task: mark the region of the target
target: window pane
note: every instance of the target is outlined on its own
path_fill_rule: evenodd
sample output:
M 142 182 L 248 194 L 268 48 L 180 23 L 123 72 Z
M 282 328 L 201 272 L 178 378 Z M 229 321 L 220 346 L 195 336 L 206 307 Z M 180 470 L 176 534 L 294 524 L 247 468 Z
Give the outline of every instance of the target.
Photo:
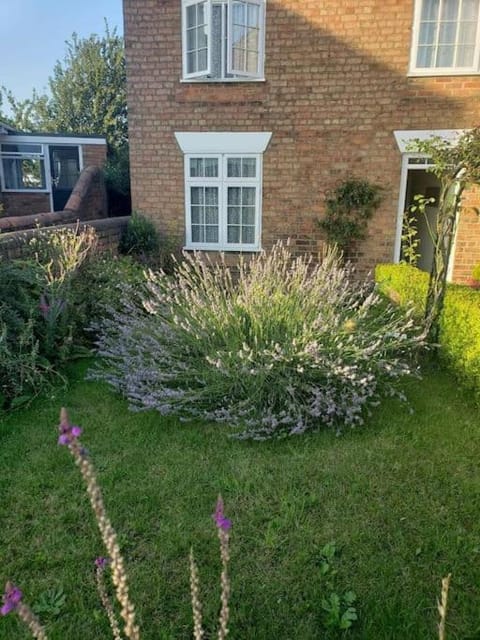
M 439 45 L 446 44 L 455 44 L 457 23 L 453 22 L 445 22 L 440 24 L 439 33 Z
M 228 190 L 228 205 L 241 205 L 241 187 L 229 187 Z
M 205 161 L 205 177 L 218 177 L 218 159 L 216 158 L 206 158 Z
M 228 243 L 236 244 L 240 243 L 240 227 L 238 226 L 229 226 L 227 230 L 227 239 Z
M 438 19 L 438 14 L 439 10 L 440 0 L 423 0 L 421 20 L 423 21 L 432 20 L 434 21 Z
M 474 46 L 470 45 L 465 46 L 459 46 L 457 49 L 457 54 L 456 67 L 472 67 L 474 60 Z
M 459 11 L 459 0 L 443 0 L 442 7 L 442 11 L 441 20 L 457 20 Z
M 249 28 L 247 33 L 246 46 L 248 50 L 257 51 L 259 50 L 259 30 L 255 28 Z
M 206 48 L 207 46 L 207 36 L 206 27 L 207 26 L 203 25 L 196 30 L 197 34 L 197 46 L 199 49 Z
M 201 158 L 190 158 L 190 177 L 203 177 L 204 173 L 204 160 Z
M 434 47 L 428 46 L 429 47 L 422 46 L 418 47 L 416 67 L 421 68 L 429 68 L 433 66 L 433 57 Z
M 476 22 L 478 18 L 479 0 L 463 0 L 462 9 L 461 20 L 467 20 L 471 21 Z
M 40 159 L 20 158 L 11 159 L 9 158 L 3 158 L 3 169 L 6 189 L 20 190 L 27 189 L 44 189 L 46 184 L 45 175 L 44 161 Z
M 199 224 L 204 221 L 202 219 L 203 207 L 195 205 L 191 205 L 191 218 L 192 224 Z
M 242 221 L 244 225 L 254 225 L 255 223 L 255 207 L 244 207 L 242 211 Z
M 197 59 L 196 52 L 190 52 L 192 53 L 187 53 L 187 73 L 193 73 L 197 71 Z
M 224 70 L 222 64 L 223 60 L 222 55 L 222 4 L 213 4 L 212 8 L 211 31 L 211 42 L 212 46 L 211 69 L 212 77 L 217 78 L 222 78 L 224 74 Z
M 208 205 L 218 205 L 218 188 L 216 187 L 206 187 L 205 190 L 205 203 Z
M 436 23 L 430 22 L 426 22 L 421 24 L 419 34 L 419 44 L 424 45 L 428 44 L 431 45 L 435 42 L 436 27 Z
M 228 158 L 227 165 L 227 177 L 241 177 L 242 175 L 241 158 Z
M 256 158 L 244 158 L 242 161 L 242 169 L 243 177 L 256 177 Z
M 6 143 L 1 145 L 2 152 L 16 153 L 35 154 L 41 154 L 43 153 L 41 145 L 27 144 L 22 144 Z
M 205 11 L 205 3 L 202 3 L 197 5 L 197 25 L 201 25 L 205 24 L 206 20 Z
M 196 26 L 196 5 L 191 5 L 186 8 L 187 25 L 187 29 Z
M 440 45 L 437 50 L 437 54 L 436 67 L 449 67 L 453 66 L 454 55 L 455 51 L 455 47 L 452 45 Z
M 459 38 L 458 42 L 462 45 L 475 45 L 475 39 L 477 28 L 477 24 L 473 23 L 467 23 L 460 23 L 459 32 Z
M 195 29 L 190 29 L 188 30 L 187 31 L 187 51 L 193 51 L 197 48 L 196 41 L 196 34 L 197 30 Z
M 218 226 L 206 226 L 205 229 L 206 233 L 205 234 L 205 241 L 211 243 L 218 243 Z
M 206 206 L 205 209 L 205 223 L 208 224 L 218 224 L 218 208 L 216 207 L 210 206 Z
M 259 6 L 254 4 L 249 4 L 247 12 L 247 25 L 253 27 L 259 27 L 260 22 L 259 15 Z
M 233 13 L 232 17 L 234 26 L 235 24 L 246 25 L 246 5 L 242 2 L 233 2 Z
M 256 188 L 254 187 L 243 187 L 242 190 L 242 204 L 245 205 L 251 205 L 249 206 L 255 205 L 255 196 Z
M 246 70 L 251 73 L 256 73 L 258 68 L 258 59 L 259 57 L 258 52 L 248 51 L 247 54 L 247 63 Z
M 204 200 L 203 199 L 203 187 L 191 187 L 191 203 L 194 204 L 203 204 Z
M 192 242 L 203 242 L 204 240 L 204 227 L 202 226 L 192 225 Z
M 240 207 L 234 207 L 230 206 L 229 208 L 228 206 L 228 223 L 229 225 L 233 225 L 240 224 Z
M 234 25 L 233 30 L 233 41 L 232 43 L 234 47 L 241 48 L 246 48 L 246 29 L 242 26 L 238 26 Z
M 208 67 L 208 50 L 206 49 L 202 49 L 198 51 L 198 71 L 206 70 Z
M 242 243 L 247 244 L 254 244 L 255 242 L 255 228 L 251 226 L 243 226 L 242 229 Z
M 233 60 L 232 62 L 234 71 L 235 70 L 244 70 L 245 66 L 245 54 L 246 52 L 242 49 L 233 48 Z

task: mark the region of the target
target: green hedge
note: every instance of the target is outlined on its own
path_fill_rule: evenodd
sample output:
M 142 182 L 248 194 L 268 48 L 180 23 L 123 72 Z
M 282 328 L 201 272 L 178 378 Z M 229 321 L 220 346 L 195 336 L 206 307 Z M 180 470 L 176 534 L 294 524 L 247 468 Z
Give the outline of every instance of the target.
M 453 371 L 480 397 L 480 291 L 457 285 L 448 285 L 441 323 L 441 353 Z M 408 265 L 381 264 L 376 266 L 375 276 L 381 291 L 400 305 L 412 303 L 420 321 L 423 315 L 428 284 L 428 274 Z

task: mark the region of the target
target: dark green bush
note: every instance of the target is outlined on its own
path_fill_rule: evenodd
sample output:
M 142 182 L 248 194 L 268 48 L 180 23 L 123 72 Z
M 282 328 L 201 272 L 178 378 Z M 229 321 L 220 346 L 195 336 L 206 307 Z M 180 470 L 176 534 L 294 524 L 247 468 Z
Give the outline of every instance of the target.
M 480 292 L 465 286 L 448 285 L 441 322 L 441 332 L 440 336 L 441 354 L 450 367 L 466 385 L 480 397 Z M 428 274 L 408 265 L 383 264 L 376 267 L 376 280 L 384 293 L 402 306 L 412 302 L 420 323 L 423 316 L 428 283 Z
M 121 253 L 143 259 L 148 259 L 148 257 L 159 252 L 160 246 L 159 235 L 153 223 L 141 214 L 134 212 L 131 217 L 120 241 L 119 248 Z

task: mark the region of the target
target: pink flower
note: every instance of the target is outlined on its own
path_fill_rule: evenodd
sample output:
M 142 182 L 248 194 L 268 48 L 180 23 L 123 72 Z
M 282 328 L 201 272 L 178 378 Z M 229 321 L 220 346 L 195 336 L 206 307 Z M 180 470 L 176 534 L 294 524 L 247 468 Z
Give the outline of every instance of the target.
M 0 609 L 0 615 L 5 616 L 17 607 L 22 598 L 22 594 L 21 590 L 11 583 L 7 583 L 4 594 L 3 599 L 4 604 Z
M 58 439 L 58 445 L 69 445 L 82 434 L 82 430 L 79 426 L 71 425 L 61 425 L 60 428 L 61 433 Z
M 215 513 L 212 516 L 218 528 L 224 530 L 222 531 L 227 531 L 231 529 L 232 525 L 231 520 L 225 517 L 224 512 L 224 505 L 223 500 L 221 496 L 219 496 L 217 501 Z

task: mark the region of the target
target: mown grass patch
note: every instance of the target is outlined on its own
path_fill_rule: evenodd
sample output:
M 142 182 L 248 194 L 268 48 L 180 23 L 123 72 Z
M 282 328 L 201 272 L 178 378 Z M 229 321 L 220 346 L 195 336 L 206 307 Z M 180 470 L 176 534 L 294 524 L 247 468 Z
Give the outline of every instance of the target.
M 84 365 L 73 368 L 70 388 L 7 417 L 0 426 L 0 489 L 2 503 L 0 529 L 0 580 L 12 579 L 22 587 L 27 601 L 34 604 L 47 589 L 62 588 L 67 600 L 58 616 L 47 616 L 50 640 L 109 638 L 108 625 L 95 593 L 93 559 L 103 552 L 79 474 L 66 450 L 56 445 L 59 406 L 66 405 L 74 422 L 84 427 L 83 441 L 92 453 L 111 518 L 119 532 L 144 640 L 192 638 L 187 557 L 193 544 L 199 564 L 207 624 L 212 630 L 218 607 L 219 564 L 216 534 L 210 517 L 219 491 L 224 495 L 227 515 L 232 518 L 232 639 L 310 639 L 343 637 L 340 632 L 324 632 L 320 602 L 327 589 L 320 572 L 321 548 L 332 540 L 340 550 L 335 581 L 339 590 L 350 588 L 356 593 L 359 619 L 347 636 L 363 640 L 435 638 L 440 577 L 453 573 L 448 622 L 449 639 L 479 638 L 480 631 L 480 420 L 474 402 L 442 371 L 429 371 L 422 381 L 407 382 L 407 392 L 414 414 L 394 400 L 383 403 L 365 427 L 338 437 L 327 431 L 262 443 L 230 440 L 228 427 L 199 423 L 185 423 L 153 413 L 129 413 L 125 402 L 101 384 L 83 381 Z M 0 639 L 28 638 L 13 616 L 0 619 Z

